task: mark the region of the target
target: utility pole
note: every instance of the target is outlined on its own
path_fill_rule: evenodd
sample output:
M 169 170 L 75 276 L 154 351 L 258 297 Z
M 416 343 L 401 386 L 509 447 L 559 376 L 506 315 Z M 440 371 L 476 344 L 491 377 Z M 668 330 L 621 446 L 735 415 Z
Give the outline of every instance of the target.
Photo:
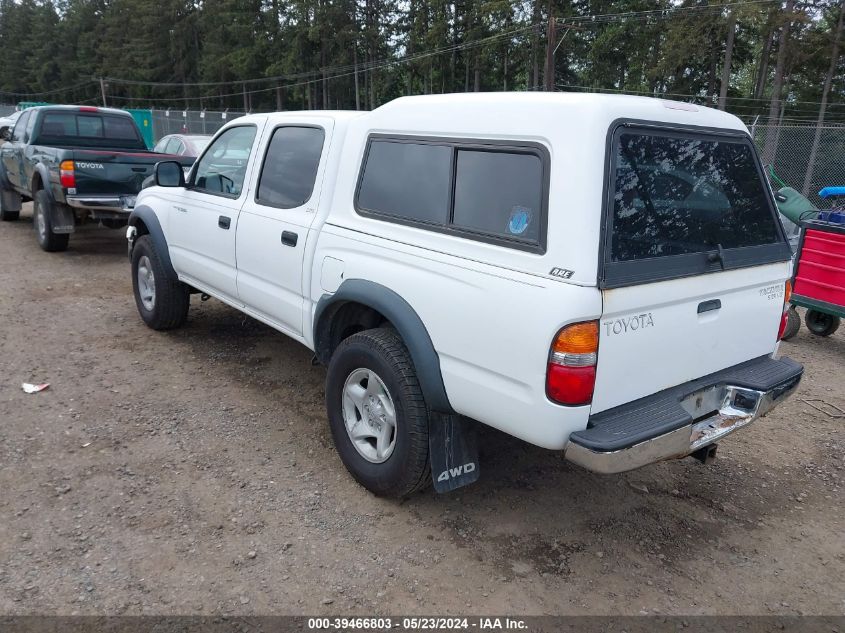
M 103 78 L 101 77 L 100 76 L 99 81 L 101 90 L 101 94 L 103 107 L 107 107 L 106 90 L 106 85 Z
M 548 0 L 548 20 L 546 50 L 546 59 L 544 73 L 544 91 L 554 91 L 554 55 L 556 35 L 556 28 L 555 19 L 553 13 L 553 9 L 552 0 Z
M 566 24 L 564 19 L 559 26 L 551 16 L 548 23 L 546 58 L 544 80 L 544 91 L 555 91 L 555 54 L 571 30 L 582 30 L 582 28 L 571 24 Z M 558 42 L 557 35 L 560 30 L 565 31 Z M 549 10 L 551 11 L 551 1 Z
M 720 86 L 720 91 L 718 105 L 718 109 L 724 111 L 726 108 L 726 101 L 730 78 L 731 66 L 735 38 L 736 24 L 736 18 L 732 9 L 728 11 L 727 26 L 728 31 L 724 61 Z
M 249 113 L 249 97 L 247 97 L 246 90 L 246 82 L 244 82 L 244 112 L 245 114 Z
M 845 0 L 842 0 L 832 48 L 830 65 L 823 86 L 822 96 L 816 126 L 815 132 L 802 190 L 804 196 L 808 195 L 811 184 L 823 126 L 832 82 L 839 62 L 841 41 L 843 32 L 843 18 L 845 18 Z

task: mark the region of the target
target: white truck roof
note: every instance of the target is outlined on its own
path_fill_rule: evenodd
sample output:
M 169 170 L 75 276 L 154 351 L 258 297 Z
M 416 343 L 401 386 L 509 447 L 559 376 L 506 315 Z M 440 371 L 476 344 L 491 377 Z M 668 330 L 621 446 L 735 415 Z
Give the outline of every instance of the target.
M 736 117 L 723 111 L 681 102 L 641 96 L 564 92 L 498 92 L 494 93 L 465 93 L 403 97 L 394 100 L 372 111 L 369 120 L 385 126 L 406 126 L 410 120 L 423 131 L 434 133 L 441 130 L 456 133 L 466 130 L 473 133 L 518 130 L 521 136 L 532 129 L 540 136 L 548 135 L 550 122 L 558 128 L 579 127 L 584 119 L 609 123 L 620 118 L 651 120 L 702 126 L 746 130 L 744 124 Z
M 393 224 L 388 231 L 395 239 L 436 251 L 456 252 L 474 260 L 546 277 L 553 267 L 573 271 L 570 282 L 585 285 L 596 285 L 608 131 L 613 122 L 622 119 L 734 130 L 747 133 L 747 127 L 735 116 L 715 109 L 649 97 L 587 93 L 500 92 L 496 93 L 465 93 L 400 97 L 370 112 L 342 111 L 318 111 L 286 112 L 252 116 L 265 118 L 271 124 L 311 118 L 333 119 L 337 131 L 344 130 L 343 151 L 333 198 L 342 202 L 331 209 L 330 223 L 367 233 L 373 231 L 376 219 L 359 215 L 350 202 L 354 199 L 360 167 L 370 134 L 380 134 L 537 142 L 547 148 L 551 159 L 546 253 L 540 255 Z

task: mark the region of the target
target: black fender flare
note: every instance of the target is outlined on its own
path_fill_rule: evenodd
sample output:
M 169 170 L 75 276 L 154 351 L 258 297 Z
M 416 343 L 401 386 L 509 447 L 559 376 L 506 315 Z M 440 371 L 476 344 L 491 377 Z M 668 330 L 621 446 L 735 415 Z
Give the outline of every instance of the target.
M 69 234 L 75 232 L 76 218 L 74 210 L 69 206 L 57 200 L 52 181 L 49 167 L 43 163 L 36 163 L 34 172 L 27 185 L 30 197 L 34 200 L 38 191 L 44 191 L 51 205 L 47 211 L 50 215 L 54 234 Z M 36 179 L 40 179 L 40 187 L 35 187 Z
M 49 197 L 51 202 L 55 204 L 57 201 L 52 186 L 52 182 L 49 168 L 43 163 L 36 163 L 35 170 L 28 184 L 29 192 L 33 200 L 36 192 L 34 184 L 37 175 L 40 179 L 41 183 L 40 189 L 46 191 Z
M 155 248 L 157 253 L 168 273 L 176 279 L 177 276 L 170 257 L 168 245 L 158 218 L 153 209 L 145 205 L 135 206 L 128 219 L 128 226 L 137 228 L 139 224 L 143 224 L 146 228 Z M 134 241 L 131 241 L 129 247 L 129 257 L 131 258 Z
M 409 303 L 393 290 L 375 282 L 359 279 L 348 279 L 343 281 L 335 293 L 330 295 L 323 295 L 317 304 L 314 319 L 314 339 L 315 349 L 318 359 L 328 362 L 326 351 L 330 343 L 330 328 L 325 327 L 333 312 L 329 307 L 337 307 L 347 302 L 356 302 L 376 310 L 386 317 L 399 333 L 410 353 L 422 391 L 428 405 L 432 410 L 442 413 L 454 413 L 446 393 L 440 366 L 439 357 L 423 321 Z

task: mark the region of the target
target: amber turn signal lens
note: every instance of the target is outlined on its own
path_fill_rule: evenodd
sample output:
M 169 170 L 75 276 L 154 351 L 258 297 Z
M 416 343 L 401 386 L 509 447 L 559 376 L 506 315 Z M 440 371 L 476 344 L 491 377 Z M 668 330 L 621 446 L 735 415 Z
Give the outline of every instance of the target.
M 788 304 L 790 300 L 792 292 L 792 284 L 790 279 L 785 282 L 784 305 Z
M 587 354 L 597 352 L 598 346 L 598 321 L 590 321 L 588 322 L 576 323 L 563 328 L 558 334 L 552 347 L 553 353 L 566 354 Z

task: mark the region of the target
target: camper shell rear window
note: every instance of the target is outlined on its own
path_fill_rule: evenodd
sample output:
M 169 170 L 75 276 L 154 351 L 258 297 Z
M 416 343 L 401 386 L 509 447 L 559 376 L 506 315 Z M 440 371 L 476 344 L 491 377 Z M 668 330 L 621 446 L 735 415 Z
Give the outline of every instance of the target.
M 634 123 L 620 123 L 611 129 L 608 150 L 608 168 L 601 284 L 608 288 L 662 280 L 788 260 L 791 254 L 780 224 L 753 144 L 746 134 L 685 128 L 663 128 Z

